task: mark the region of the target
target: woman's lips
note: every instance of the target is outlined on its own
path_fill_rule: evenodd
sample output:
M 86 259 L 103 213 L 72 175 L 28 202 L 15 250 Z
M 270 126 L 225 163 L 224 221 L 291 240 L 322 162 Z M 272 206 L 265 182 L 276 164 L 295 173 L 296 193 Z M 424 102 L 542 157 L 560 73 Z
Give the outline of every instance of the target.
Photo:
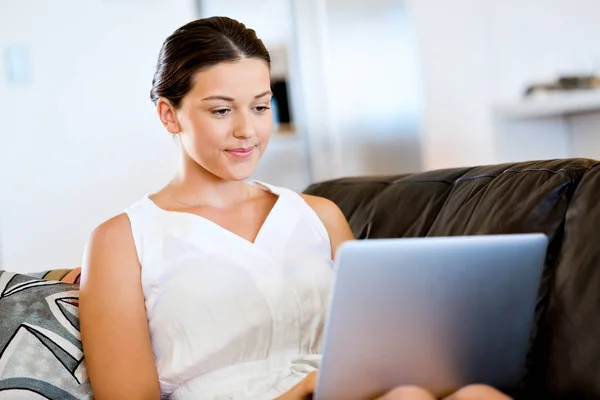
M 254 146 L 246 148 L 239 148 L 226 150 L 226 154 L 227 153 L 237 159 L 246 159 L 252 156 L 254 150 Z

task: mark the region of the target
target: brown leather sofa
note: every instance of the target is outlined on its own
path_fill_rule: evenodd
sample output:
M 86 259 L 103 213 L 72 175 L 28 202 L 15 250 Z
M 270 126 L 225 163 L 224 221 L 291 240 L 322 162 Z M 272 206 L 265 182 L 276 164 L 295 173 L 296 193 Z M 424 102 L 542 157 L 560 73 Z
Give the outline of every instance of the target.
M 543 232 L 551 239 L 536 315 L 536 321 L 521 390 L 517 397 L 531 399 L 600 399 L 600 161 L 585 159 L 565 159 L 439 170 L 421 173 L 395 176 L 347 178 L 314 184 L 305 192 L 334 200 L 345 214 L 357 238 L 361 239 Z

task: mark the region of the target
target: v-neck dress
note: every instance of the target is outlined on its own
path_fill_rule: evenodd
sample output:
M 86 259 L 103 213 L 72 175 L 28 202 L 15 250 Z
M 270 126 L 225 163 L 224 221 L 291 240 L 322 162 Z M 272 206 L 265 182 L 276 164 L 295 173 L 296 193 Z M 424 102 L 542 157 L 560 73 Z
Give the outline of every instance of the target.
M 278 195 L 277 200 L 253 243 L 202 217 L 189 213 L 167 211 L 160 208 L 147 196 L 125 210 L 130 220 L 137 253 L 142 269 L 142 284 L 151 338 L 163 399 L 177 400 L 230 399 L 272 399 L 284 393 L 319 367 L 323 332 L 332 281 L 333 265 L 329 236 L 319 217 L 300 195 L 290 190 L 262 183 L 255 184 Z

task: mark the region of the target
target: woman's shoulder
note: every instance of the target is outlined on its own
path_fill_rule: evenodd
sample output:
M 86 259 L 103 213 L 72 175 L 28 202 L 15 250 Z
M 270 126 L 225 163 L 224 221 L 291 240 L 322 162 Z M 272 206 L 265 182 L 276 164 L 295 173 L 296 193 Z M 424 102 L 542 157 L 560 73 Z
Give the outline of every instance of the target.
M 291 195 L 300 200 L 302 204 L 307 204 L 319 217 L 325 225 L 338 223 L 347 221 L 336 203 L 326 198 L 297 192 L 288 188 L 271 184 L 264 182 L 254 180 L 253 184 L 268 190 L 273 193 L 280 196 L 285 195 Z
M 334 202 L 326 198 L 318 196 L 299 193 L 299 196 L 318 214 L 329 214 L 338 212 L 339 208 Z
M 354 239 L 354 235 L 344 214 L 336 203 L 329 199 L 322 197 L 301 193 L 297 193 L 297 197 L 313 211 L 321 222 L 326 231 L 330 241 L 332 258 L 334 257 L 339 247 L 343 242 Z M 284 192 L 289 189 L 283 189 Z
M 313 210 L 319 217 L 327 228 L 331 226 L 342 224 L 347 224 L 346 218 L 336 203 L 326 198 L 300 193 L 299 195 Z
M 131 237 L 131 225 L 127 213 L 123 212 L 110 218 L 96 226 L 91 233 L 89 241 L 97 245 L 106 246 L 116 242 L 123 242 L 123 240 Z
M 126 240 L 132 237 L 132 231 L 135 220 L 140 220 L 139 216 L 146 213 L 148 209 L 152 210 L 152 204 L 149 199 L 149 195 L 145 195 L 132 203 L 120 213 L 113 216 L 102 222 L 93 229 L 90 239 L 95 242 L 109 242 L 121 240 Z
M 134 267 L 138 265 L 137 255 L 128 217 L 125 213 L 121 213 L 99 224 L 91 233 L 85 246 L 82 270 L 82 276 L 87 276 L 91 274 L 95 276 L 118 275 L 130 266 Z
M 334 258 L 340 245 L 344 242 L 354 239 L 354 235 L 345 216 L 339 207 L 332 201 L 322 197 L 304 194 L 300 194 L 300 195 L 308 205 L 312 208 L 319 218 L 327 231 L 330 240 L 332 257 Z

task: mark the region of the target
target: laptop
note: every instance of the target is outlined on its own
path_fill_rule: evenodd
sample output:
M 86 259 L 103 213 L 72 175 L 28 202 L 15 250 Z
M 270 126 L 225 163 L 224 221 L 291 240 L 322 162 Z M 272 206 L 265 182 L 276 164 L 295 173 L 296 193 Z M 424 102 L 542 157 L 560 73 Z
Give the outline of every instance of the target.
M 416 385 L 427 389 L 438 398 L 446 396 L 463 386 L 474 383 L 487 384 L 509 393 L 519 387 L 525 364 L 548 242 L 544 234 L 521 234 L 393 239 L 380 239 L 345 242 L 337 253 L 335 277 L 324 340 L 323 357 L 314 398 L 318 400 L 341 399 L 372 399 L 399 385 Z

